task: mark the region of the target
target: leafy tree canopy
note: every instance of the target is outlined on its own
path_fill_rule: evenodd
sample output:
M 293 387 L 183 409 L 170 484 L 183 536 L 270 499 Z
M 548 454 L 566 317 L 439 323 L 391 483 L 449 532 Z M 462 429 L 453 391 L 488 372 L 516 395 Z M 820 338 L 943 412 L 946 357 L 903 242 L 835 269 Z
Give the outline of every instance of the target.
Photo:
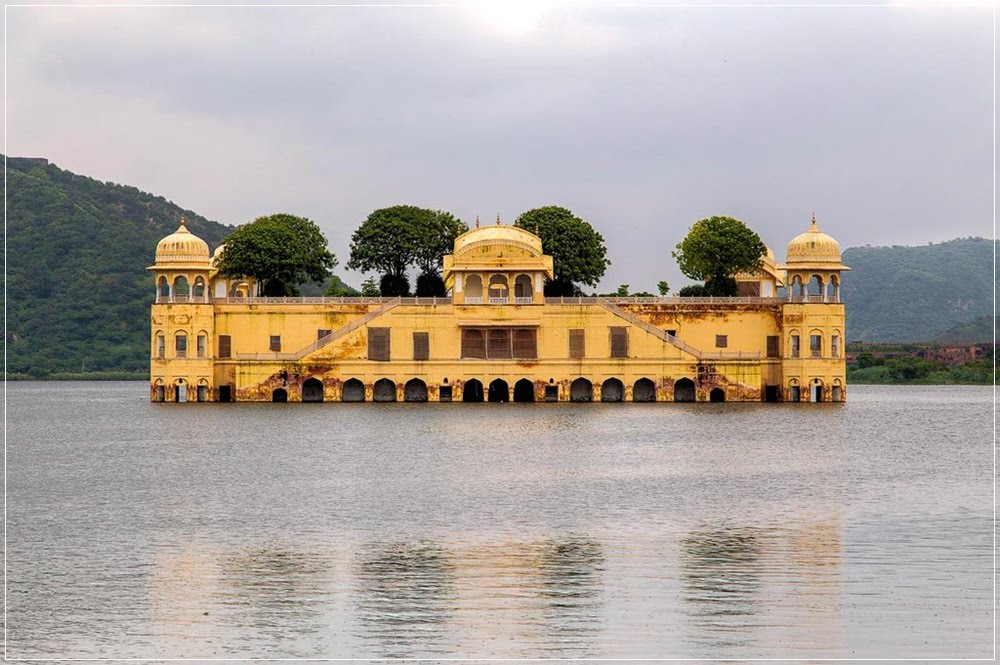
M 603 237 L 587 222 L 573 214 L 570 210 L 557 206 L 547 206 L 523 212 L 515 222 L 515 226 L 537 234 L 542 240 L 543 251 L 553 257 L 556 288 L 560 291 L 566 290 L 570 293 L 554 293 L 553 289 L 545 288 L 548 295 L 572 295 L 579 290 L 574 283 L 580 283 L 596 287 L 610 262 L 606 257 L 606 250 Z
M 337 262 L 333 254 L 328 251 L 326 239 L 316 224 L 306 218 L 285 214 L 276 214 L 257 218 L 251 223 L 241 226 L 227 238 L 218 262 L 220 273 L 227 278 L 251 277 L 257 280 L 259 292 L 267 296 L 299 295 L 298 285 L 307 282 L 324 282 Z
M 735 295 L 735 283 L 732 278 L 738 273 L 759 271 L 766 248 L 759 235 L 737 219 L 723 216 L 716 216 L 701 220 L 693 224 L 684 240 L 678 244 L 672 253 L 682 273 L 692 279 L 703 280 L 711 295 L 729 295 L 730 287 Z
M 366 272 L 373 271 L 398 278 L 404 276 L 408 267 L 415 264 L 424 273 L 437 274 L 440 268 L 442 257 L 452 250 L 455 237 L 468 230 L 467 226 L 448 212 L 421 208 L 407 205 L 399 205 L 373 211 L 352 235 L 351 254 L 347 268 Z

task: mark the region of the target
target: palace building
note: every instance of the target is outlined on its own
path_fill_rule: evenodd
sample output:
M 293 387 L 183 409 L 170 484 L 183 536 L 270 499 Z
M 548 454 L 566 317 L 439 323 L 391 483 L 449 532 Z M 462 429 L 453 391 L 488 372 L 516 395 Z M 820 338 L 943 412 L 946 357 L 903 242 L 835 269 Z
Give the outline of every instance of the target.
M 451 295 L 445 298 L 256 297 L 253 280 L 225 280 L 214 267 L 221 247 L 212 255 L 206 242 L 189 232 L 184 224 L 158 243 L 153 267 L 157 295 L 151 310 L 151 400 L 159 402 L 250 401 L 287 402 L 504 401 L 782 401 L 841 402 L 845 400 L 845 307 L 840 301 L 841 258 L 838 242 L 818 229 L 814 217 L 810 228 L 788 243 L 786 263 L 780 266 L 769 249 L 758 273 L 736 276 L 740 296 L 727 298 L 631 297 L 544 297 L 543 284 L 553 276 L 553 258 L 544 254 L 540 238 L 526 230 L 499 224 L 474 228 L 455 239 L 453 254 L 444 257 L 442 276 Z

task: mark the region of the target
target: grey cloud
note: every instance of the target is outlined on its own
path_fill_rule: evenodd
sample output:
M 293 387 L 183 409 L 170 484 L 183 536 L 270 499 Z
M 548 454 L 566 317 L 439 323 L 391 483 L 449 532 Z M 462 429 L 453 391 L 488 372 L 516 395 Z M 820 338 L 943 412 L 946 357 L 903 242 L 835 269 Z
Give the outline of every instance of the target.
M 614 263 L 604 288 L 623 281 L 650 290 L 661 277 L 681 283 L 668 251 L 698 217 L 725 212 L 747 220 L 782 257 L 785 242 L 805 228 L 812 210 L 843 246 L 871 243 L 918 243 L 969 234 L 989 234 L 992 209 L 992 35 L 989 10 L 918 10 L 895 8 L 574 8 L 546 14 L 535 31 L 521 36 L 499 35 L 455 9 L 261 8 L 67 9 L 72 18 L 12 10 L 9 43 L 10 146 L 23 154 L 42 154 L 70 169 L 170 194 L 177 201 L 233 224 L 281 205 L 319 220 L 342 259 L 352 230 L 372 208 L 406 202 L 450 209 L 468 220 L 501 212 L 506 220 L 535 205 L 558 203 L 575 209 L 605 233 Z M 179 174 L 158 165 L 173 151 L 195 156 L 208 141 L 212 153 Z M 124 122 L 145 136 L 133 146 L 116 139 Z M 112 147 L 96 154 L 88 148 L 103 136 Z

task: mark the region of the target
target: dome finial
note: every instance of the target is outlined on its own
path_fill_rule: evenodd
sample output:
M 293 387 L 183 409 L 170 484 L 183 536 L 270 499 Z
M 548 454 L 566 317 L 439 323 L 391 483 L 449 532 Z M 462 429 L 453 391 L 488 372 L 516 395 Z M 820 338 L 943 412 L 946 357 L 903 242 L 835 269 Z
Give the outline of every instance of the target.
M 497 212 L 496 220 L 496 224 L 499 225 L 501 224 L 500 214 L 498 213 Z
M 479 228 L 480 226 L 480 219 L 478 215 L 477 214 L 475 224 L 476 228 Z
M 183 213 L 181 213 L 179 223 L 179 227 L 175 233 L 190 233 L 186 227 L 186 220 Z
M 818 227 L 817 226 L 815 212 L 812 213 L 811 221 L 811 225 L 813 229 L 817 229 Z

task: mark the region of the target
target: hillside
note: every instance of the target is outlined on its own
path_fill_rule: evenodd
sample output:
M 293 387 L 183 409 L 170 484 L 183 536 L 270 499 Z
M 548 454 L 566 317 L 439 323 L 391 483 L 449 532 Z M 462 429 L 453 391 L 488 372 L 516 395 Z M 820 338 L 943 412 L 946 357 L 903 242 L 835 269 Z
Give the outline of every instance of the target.
M 869 342 L 907 342 L 928 341 L 956 326 L 993 314 L 993 241 L 981 238 L 965 238 L 923 246 L 863 247 L 849 248 L 843 252 L 843 262 L 852 268 L 843 279 L 843 299 L 847 306 L 848 339 Z
M 8 373 L 42 377 L 61 372 L 148 371 L 149 347 L 149 307 L 155 293 L 146 267 L 152 263 L 157 240 L 175 230 L 182 212 L 191 230 L 208 242 L 212 250 L 233 228 L 204 218 L 169 201 L 128 186 L 102 182 L 57 168 L 44 160 L 9 158 L 7 164 L 7 355 Z
M 1000 317 L 984 316 L 968 322 L 961 323 L 944 331 L 935 336 L 933 342 L 950 345 L 961 344 L 973 344 L 987 342 L 992 342 L 996 326 Z

